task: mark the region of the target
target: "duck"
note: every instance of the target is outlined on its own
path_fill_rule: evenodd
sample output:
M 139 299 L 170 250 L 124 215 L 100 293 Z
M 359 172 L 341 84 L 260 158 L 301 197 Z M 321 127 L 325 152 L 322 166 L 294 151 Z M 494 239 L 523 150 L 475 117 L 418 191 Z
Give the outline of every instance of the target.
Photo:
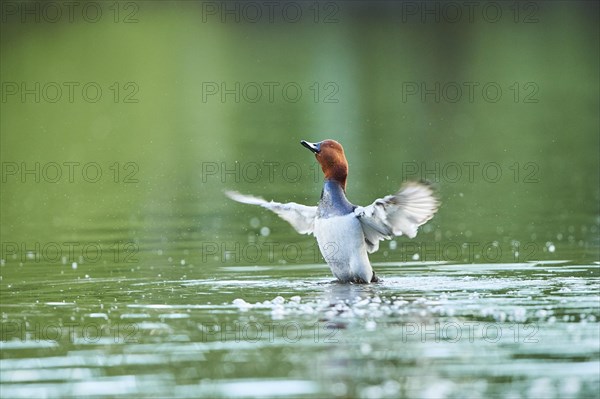
M 432 185 L 426 181 L 409 181 L 404 183 L 395 194 L 385 196 L 366 206 L 353 205 L 346 197 L 346 185 L 348 174 L 348 164 L 342 145 L 333 139 L 327 139 L 316 143 L 303 140 L 299 143 L 312 152 L 321 167 L 324 177 L 323 189 L 317 206 L 309 206 L 293 202 L 283 203 L 267 201 L 262 198 L 233 191 L 224 192 L 230 199 L 244 204 L 257 205 L 272 211 L 287 222 L 300 234 L 311 234 L 315 236 L 322 256 L 336 279 L 342 283 L 367 284 L 381 281 L 372 268 L 368 255 L 377 251 L 381 241 L 404 235 L 412 239 L 417 235 L 418 227 L 431 220 L 439 208 L 440 202 Z

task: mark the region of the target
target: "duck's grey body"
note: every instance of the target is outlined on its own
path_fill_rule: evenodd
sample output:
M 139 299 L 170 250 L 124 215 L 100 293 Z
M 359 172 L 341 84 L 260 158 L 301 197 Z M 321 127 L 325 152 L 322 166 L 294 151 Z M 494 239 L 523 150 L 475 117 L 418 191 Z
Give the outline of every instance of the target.
M 374 280 L 374 274 L 367 255 L 367 248 L 361 223 L 354 212 L 357 207 L 348 201 L 340 184 L 334 181 L 326 180 L 317 209 L 314 227 L 314 233 L 322 255 L 336 278 L 342 282 L 358 282 L 367 283 Z

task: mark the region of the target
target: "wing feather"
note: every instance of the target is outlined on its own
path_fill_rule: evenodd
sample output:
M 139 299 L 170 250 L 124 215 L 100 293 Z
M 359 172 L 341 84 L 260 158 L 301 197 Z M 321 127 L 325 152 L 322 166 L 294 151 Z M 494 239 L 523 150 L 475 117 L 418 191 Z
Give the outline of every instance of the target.
M 243 194 L 233 191 L 226 191 L 225 193 L 229 198 L 238 202 L 253 205 L 258 205 L 270 210 L 292 225 L 296 231 L 302 234 L 313 234 L 314 230 L 314 223 L 317 213 L 317 206 L 308 206 L 292 202 L 288 203 L 280 203 L 272 201 L 268 202 L 262 198 Z
M 431 185 L 425 182 L 406 182 L 396 194 L 386 196 L 375 201 L 371 205 L 364 207 L 357 207 L 354 212 L 359 219 L 363 228 L 368 252 L 372 253 L 378 250 L 380 240 L 390 239 L 404 234 L 411 238 L 416 236 L 418 227 L 430 220 L 437 211 L 440 204 Z

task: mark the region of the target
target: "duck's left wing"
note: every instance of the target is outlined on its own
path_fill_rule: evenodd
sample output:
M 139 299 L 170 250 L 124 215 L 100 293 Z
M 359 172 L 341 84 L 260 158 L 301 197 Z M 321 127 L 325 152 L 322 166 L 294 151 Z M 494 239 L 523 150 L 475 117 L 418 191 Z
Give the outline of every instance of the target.
M 437 211 L 440 204 L 434 193 L 433 189 L 427 182 L 406 182 L 397 193 L 377 200 L 367 207 L 358 207 L 353 211 L 361 223 L 365 237 L 368 252 L 372 253 L 378 250 L 380 240 L 390 239 L 394 236 L 406 235 L 412 239 L 416 236 L 418 227 L 430 220 Z
M 253 205 L 258 205 L 270 210 L 292 225 L 296 231 L 302 234 L 313 234 L 314 228 L 314 223 L 317 213 L 317 206 L 308 206 L 292 202 L 288 203 L 280 203 L 272 201 L 268 202 L 261 198 L 243 194 L 233 191 L 226 191 L 225 194 L 230 198 L 238 202 Z

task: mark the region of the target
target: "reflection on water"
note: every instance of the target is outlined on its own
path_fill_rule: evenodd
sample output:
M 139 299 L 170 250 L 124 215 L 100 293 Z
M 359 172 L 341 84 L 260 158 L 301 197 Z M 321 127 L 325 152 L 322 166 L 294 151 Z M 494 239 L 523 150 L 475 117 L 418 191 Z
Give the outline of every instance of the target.
M 289 279 L 254 280 L 255 267 L 224 269 L 213 280 L 179 279 L 158 282 L 123 279 L 120 289 L 149 296 L 157 288 L 172 294 L 172 300 L 101 301 L 84 303 L 19 301 L 3 309 L 2 376 L 2 397 L 136 396 L 213 397 L 321 397 L 325 396 L 396 397 L 459 397 L 466 396 L 587 397 L 597 393 L 599 369 L 598 291 L 600 284 L 598 265 L 550 264 L 546 262 L 522 264 L 442 265 L 413 263 L 409 265 L 379 264 L 374 265 L 386 279 L 378 285 L 345 285 L 323 278 L 308 277 L 312 268 L 286 270 Z M 89 292 L 100 291 L 106 282 L 100 279 L 88 285 Z M 59 293 L 65 286 L 56 281 L 47 294 Z

